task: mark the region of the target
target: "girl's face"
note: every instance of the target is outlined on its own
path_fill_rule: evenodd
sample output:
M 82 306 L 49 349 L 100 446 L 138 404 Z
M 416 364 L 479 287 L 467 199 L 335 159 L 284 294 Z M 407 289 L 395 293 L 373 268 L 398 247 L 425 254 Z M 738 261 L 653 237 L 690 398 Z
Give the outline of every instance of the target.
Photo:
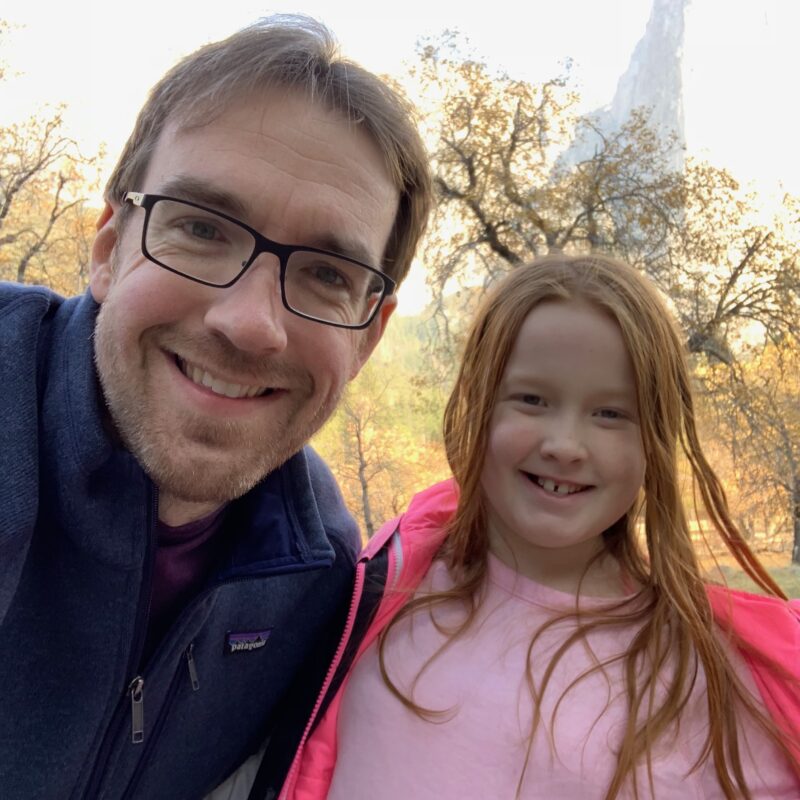
M 506 365 L 491 420 L 481 483 L 487 507 L 490 549 L 496 556 L 529 578 L 567 590 L 574 588 L 589 559 L 602 547 L 601 534 L 633 506 L 644 480 L 645 460 L 640 431 L 633 367 L 617 322 L 597 308 L 578 301 L 548 301 L 537 306 L 525 319 Z

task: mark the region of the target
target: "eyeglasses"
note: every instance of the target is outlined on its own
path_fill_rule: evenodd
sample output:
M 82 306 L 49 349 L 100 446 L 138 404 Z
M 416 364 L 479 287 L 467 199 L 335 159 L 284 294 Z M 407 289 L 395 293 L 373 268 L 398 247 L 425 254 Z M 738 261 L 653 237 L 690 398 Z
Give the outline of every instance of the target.
M 353 259 L 313 247 L 286 245 L 271 240 L 237 219 L 192 202 L 155 194 L 127 192 L 123 200 L 146 210 L 141 247 L 145 257 L 163 268 L 203 285 L 226 288 L 237 282 L 262 252 L 271 253 L 279 258 L 281 296 L 284 307 L 296 315 L 317 322 L 342 328 L 363 329 L 371 323 L 386 297 L 394 292 L 396 283 L 379 270 Z

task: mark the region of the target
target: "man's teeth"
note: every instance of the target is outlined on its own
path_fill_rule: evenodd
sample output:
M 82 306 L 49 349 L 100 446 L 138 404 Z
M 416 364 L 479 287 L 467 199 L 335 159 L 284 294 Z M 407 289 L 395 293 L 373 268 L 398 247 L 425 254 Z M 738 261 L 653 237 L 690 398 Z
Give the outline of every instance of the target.
M 537 478 L 537 484 L 549 492 L 556 493 L 560 495 L 565 495 L 575 493 L 583 490 L 586 487 L 574 486 L 569 486 L 561 484 L 557 484 L 551 479 Z
M 203 369 L 185 361 L 179 359 L 178 363 L 183 373 L 195 383 L 206 387 L 216 394 L 235 399 L 247 397 L 253 397 L 267 392 L 268 387 L 262 386 L 250 386 L 226 382 L 212 375 Z

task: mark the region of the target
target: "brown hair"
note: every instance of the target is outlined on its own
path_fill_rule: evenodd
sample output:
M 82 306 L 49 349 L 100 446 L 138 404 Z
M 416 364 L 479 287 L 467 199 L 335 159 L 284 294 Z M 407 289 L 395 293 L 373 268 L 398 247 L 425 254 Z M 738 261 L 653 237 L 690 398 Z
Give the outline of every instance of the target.
M 122 204 L 125 192 L 137 189 L 147 169 L 153 151 L 167 123 L 177 119 L 184 125 L 202 124 L 223 111 L 231 103 L 250 93 L 281 89 L 304 93 L 309 99 L 345 116 L 353 125 L 362 125 L 379 147 L 392 180 L 401 195 L 395 222 L 383 258 L 383 270 L 399 283 L 406 276 L 432 207 L 432 188 L 427 155 L 415 123 L 413 110 L 395 88 L 355 63 L 341 57 L 334 37 L 324 25 L 303 15 L 274 15 L 244 28 L 224 40 L 204 46 L 175 65 L 151 91 L 107 185 L 106 198 Z M 121 220 L 127 216 L 123 205 Z
M 629 715 L 607 800 L 615 798 L 644 757 L 649 764 L 651 746 L 679 718 L 691 691 L 698 660 L 707 679 L 709 734 L 698 765 L 713 755 L 718 778 L 726 797 L 749 796 L 737 742 L 737 713 L 744 708 L 795 763 L 772 721 L 755 705 L 738 679 L 717 633 L 701 570 L 694 548 L 679 486 L 678 463 L 681 452 L 690 466 L 693 482 L 712 525 L 743 570 L 769 595 L 785 596 L 752 553 L 731 518 L 723 488 L 703 454 L 696 429 L 689 371 L 679 331 L 656 289 L 632 267 L 607 257 L 553 255 L 517 268 L 498 283 L 482 303 L 467 339 L 463 359 L 444 417 L 444 439 L 448 459 L 461 494 L 441 554 L 456 584 L 450 592 L 421 596 L 408 603 L 395 622 L 411 612 L 454 599 L 464 602 L 468 614 L 453 636 L 465 630 L 471 622 L 487 568 L 487 518 L 481 482 L 490 421 L 502 377 L 519 330 L 529 313 L 542 301 L 579 300 L 605 311 L 619 326 L 634 368 L 646 470 L 642 500 L 604 534 L 605 552 L 615 556 L 625 573 L 643 588 L 629 613 L 618 613 L 630 600 L 604 609 L 615 613 L 592 615 L 580 609 L 581 624 L 559 649 L 537 688 L 528 665 L 526 678 L 534 700 L 542 695 L 561 655 L 595 627 L 642 623 L 622 661 Z M 657 707 L 650 693 L 660 667 L 671 661 L 676 667 L 662 704 Z M 381 643 L 381 670 L 389 688 L 405 705 L 423 716 L 440 713 L 418 707 L 392 683 L 382 656 L 386 630 Z M 636 520 L 643 513 L 644 547 L 636 533 Z M 542 628 L 529 645 L 529 658 Z M 534 730 L 540 719 L 535 711 Z

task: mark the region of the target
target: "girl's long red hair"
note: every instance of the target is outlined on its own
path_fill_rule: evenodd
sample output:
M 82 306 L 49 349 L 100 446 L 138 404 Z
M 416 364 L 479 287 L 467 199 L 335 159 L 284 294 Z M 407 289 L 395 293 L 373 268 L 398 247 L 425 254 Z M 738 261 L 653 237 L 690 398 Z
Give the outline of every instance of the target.
M 604 534 L 605 549 L 643 589 L 631 613 L 589 616 L 581 610 L 578 629 L 560 648 L 538 686 L 528 669 L 528 683 L 535 700 L 543 693 L 561 655 L 595 627 L 635 623 L 638 631 L 628 652 L 621 656 L 629 716 L 617 757 L 616 769 L 605 798 L 613 800 L 631 779 L 637 797 L 636 767 L 648 763 L 653 744 L 677 723 L 690 695 L 698 665 L 707 682 L 709 733 L 698 764 L 712 757 L 725 798 L 749 797 L 737 735 L 741 714 L 751 715 L 799 770 L 785 741 L 739 681 L 713 619 L 682 498 L 679 480 L 679 458 L 686 457 L 698 496 L 715 531 L 742 568 L 767 595 L 785 596 L 757 559 L 732 520 L 723 488 L 704 456 L 697 434 L 689 373 L 681 337 L 669 311 L 654 287 L 632 267 L 607 257 L 554 255 L 514 269 L 485 297 L 467 339 L 460 370 L 444 415 L 444 440 L 449 463 L 460 490 L 459 503 L 441 554 L 455 582 L 452 591 L 414 598 L 395 621 L 420 609 L 458 598 L 468 611 L 455 636 L 470 624 L 487 569 L 486 512 L 480 483 L 490 420 L 505 367 L 523 321 L 539 303 L 549 300 L 580 300 L 604 311 L 619 325 L 633 364 L 646 465 L 642 502 Z M 388 629 L 381 640 L 381 667 L 386 684 L 401 701 L 425 717 L 436 713 L 418 706 L 392 683 L 382 649 Z M 666 676 L 668 690 L 658 703 L 652 687 Z M 637 533 L 636 518 L 643 518 L 644 542 Z M 535 713 L 534 728 L 541 722 Z

